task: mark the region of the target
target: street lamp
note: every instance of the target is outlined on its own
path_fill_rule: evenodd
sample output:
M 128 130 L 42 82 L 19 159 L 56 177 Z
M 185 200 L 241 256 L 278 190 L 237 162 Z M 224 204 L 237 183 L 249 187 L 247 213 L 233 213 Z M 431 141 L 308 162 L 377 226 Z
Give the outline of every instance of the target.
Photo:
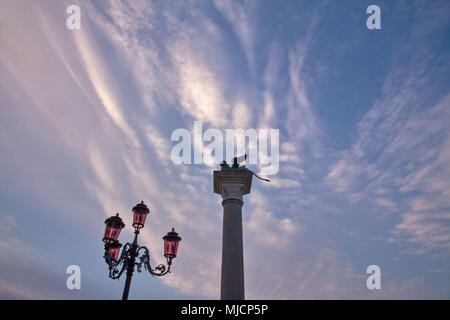
M 126 280 L 122 300 L 127 300 L 132 277 L 136 265 L 138 273 L 142 271 L 142 266 L 152 275 L 159 276 L 163 276 L 170 272 L 172 261 L 177 255 L 178 248 L 181 238 L 173 228 L 163 237 L 164 243 L 164 255 L 167 260 L 167 267 L 161 264 L 152 269 L 150 262 L 150 254 L 148 249 L 144 246 L 139 246 L 137 240 L 140 231 L 144 226 L 146 218 L 149 212 L 148 208 L 142 200 L 141 203 L 136 205 L 133 209 L 133 224 L 135 236 L 133 243 L 127 243 L 123 246 L 121 254 L 119 255 L 120 249 L 123 245 L 117 240 L 121 231 L 125 226 L 118 213 L 115 215 L 105 220 L 105 230 L 103 240 L 105 244 L 105 253 L 104 258 L 109 267 L 109 277 L 113 279 L 119 279 L 126 269 Z

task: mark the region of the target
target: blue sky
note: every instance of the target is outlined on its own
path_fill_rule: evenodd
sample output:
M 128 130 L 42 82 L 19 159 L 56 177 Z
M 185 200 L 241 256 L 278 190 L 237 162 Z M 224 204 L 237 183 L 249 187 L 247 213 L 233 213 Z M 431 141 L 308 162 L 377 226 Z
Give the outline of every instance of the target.
M 190 1 L 0 1 L 0 298 L 51 299 L 119 299 L 124 280 L 108 280 L 102 242 L 105 218 L 119 212 L 127 225 L 120 237 L 121 242 L 132 241 L 131 208 L 143 199 L 151 209 L 140 241 L 149 247 L 154 264 L 162 262 L 162 237 L 173 225 L 183 238 L 172 274 L 160 279 L 141 273 L 134 276 L 129 299 L 219 299 L 222 210 L 219 195 L 213 193 L 211 165 L 174 165 L 170 159 L 172 131 L 178 128 L 192 129 L 194 121 L 202 121 L 204 128 L 272 128 L 280 130 L 280 167 L 269 184 L 254 180 L 251 194 L 246 196 L 243 210 L 246 299 L 397 299 L 450 298 L 450 78 L 448 1 Z M 81 267 L 81 290 L 66 290 L 66 267 L 75 263 Z M 381 267 L 382 290 L 366 289 L 366 267 L 375 264 Z M 381 7 L 381 30 L 368 30 L 366 8 L 373 3 Z M 74 3 L 81 8 L 81 30 L 68 30 L 66 8 Z

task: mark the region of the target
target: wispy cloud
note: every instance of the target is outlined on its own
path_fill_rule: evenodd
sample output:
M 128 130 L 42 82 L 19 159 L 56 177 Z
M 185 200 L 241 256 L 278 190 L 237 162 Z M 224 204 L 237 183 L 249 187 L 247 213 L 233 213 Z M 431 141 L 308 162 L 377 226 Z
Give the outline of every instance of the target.
M 82 30 L 67 30 L 61 15 L 69 1 L 51 5 L 45 2 L 33 3 L 32 10 L 25 10 L 27 5 L 19 1 L 3 7 L 1 21 L 12 28 L 0 28 L 2 47 L 0 51 L 0 91 L 2 98 L 0 147 L 4 156 L 0 165 L 2 200 L 0 231 L 9 236 L 17 218 L 25 218 L 29 207 L 36 207 L 35 216 L 57 224 L 56 231 L 39 230 L 43 244 L 38 249 L 19 239 L 0 238 L 2 268 L 8 264 L 9 245 L 21 246 L 33 263 L 41 260 L 33 252 L 37 250 L 46 257 L 44 247 L 60 241 L 65 249 L 57 252 L 50 270 L 63 270 L 62 265 L 78 260 L 89 265 L 88 277 L 95 278 L 106 269 L 101 257 L 101 234 L 104 218 L 119 211 L 127 225 L 121 238 L 131 237 L 130 206 L 143 199 L 150 207 L 150 215 L 141 239 L 143 244 L 150 246 L 153 263 L 162 263 L 161 236 L 174 226 L 183 238 L 172 274 L 158 283 L 173 294 L 197 298 L 217 298 L 219 294 L 222 210 L 219 195 L 212 192 L 212 164 L 193 166 L 174 165 L 170 160 L 170 133 L 177 128 L 192 129 L 194 121 L 201 120 L 207 128 L 280 128 L 280 171 L 269 184 L 254 180 L 251 194 L 245 197 L 244 215 L 244 238 L 247 298 L 364 298 L 408 297 L 407 293 L 417 289 L 425 296 L 431 292 L 420 275 L 409 279 L 387 277 L 385 291 L 375 296 L 365 288 L 365 260 L 357 255 L 373 244 L 362 232 L 371 216 L 353 212 L 359 204 L 370 212 L 382 212 L 377 219 L 383 225 L 383 245 L 407 244 L 410 252 L 449 251 L 449 132 L 447 123 L 450 100 L 441 76 L 434 77 L 436 66 L 449 70 L 442 55 L 432 56 L 436 49 L 422 45 L 435 28 L 442 27 L 435 12 L 429 25 L 414 29 L 410 39 L 391 38 L 399 42 L 378 97 L 356 126 L 353 144 L 336 155 L 324 137 L 330 123 L 322 116 L 316 93 L 322 89 L 310 63 L 324 64 L 316 55 L 334 41 L 323 33 L 322 23 L 327 26 L 326 11 L 332 4 L 280 3 L 280 13 L 265 12 L 265 3 L 240 2 L 188 3 L 130 1 L 86 2 L 82 4 Z M 17 278 L 0 278 L 1 295 L 27 298 L 72 297 L 69 293 L 55 288 L 65 276 L 51 277 L 39 268 L 44 280 L 26 285 Z M 2 209 L 13 204 L 26 207 L 21 214 Z M 290 15 L 291 7 L 304 6 L 309 10 Z M 258 35 L 266 24 L 278 32 Z M 36 288 L 47 283 L 50 289 L 41 295 Z M 418 38 L 420 46 L 409 40 Z
M 347 192 L 352 200 L 363 202 L 371 202 L 380 211 L 403 211 L 399 222 L 392 226 L 392 235 L 390 241 L 406 240 L 410 245 L 417 245 L 427 249 L 441 248 L 448 251 L 450 227 L 447 215 L 449 207 L 449 168 L 450 154 L 448 154 L 450 133 L 448 126 L 450 98 L 441 92 L 434 96 L 424 96 L 424 91 L 439 92 L 439 83 L 431 74 L 431 70 L 437 65 L 448 70 L 449 63 L 441 61 L 441 57 L 433 56 L 433 44 L 429 39 L 429 34 L 436 31 L 437 25 L 433 22 L 425 30 L 415 30 L 409 37 L 416 42 L 406 42 L 405 46 L 395 48 L 396 52 L 392 62 L 392 68 L 385 79 L 380 96 L 369 111 L 358 124 L 358 135 L 351 148 L 342 152 L 340 159 L 330 168 L 326 180 L 337 192 Z M 404 53 L 409 51 L 408 64 L 405 64 Z

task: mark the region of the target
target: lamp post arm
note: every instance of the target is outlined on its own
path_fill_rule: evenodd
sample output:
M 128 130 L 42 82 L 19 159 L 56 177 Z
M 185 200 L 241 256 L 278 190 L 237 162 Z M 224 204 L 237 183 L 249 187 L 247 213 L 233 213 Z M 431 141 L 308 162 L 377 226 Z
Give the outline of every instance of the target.
M 138 272 L 141 272 L 143 266 L 151 275 L 156 276 L 163 276 L 170 272 L 171 263 L 171 259 L 167 259 L 167 268 L 164 264 L 160 264 L 153 269 L 151 266 L 150 261 L 150 257 L 149 250 L 145 247 L 143 246 L 138 248 L 137 253 L 139 257 L 140 262 L 136 262 Z M 139 253 L 142 249 L 143 253 L 143 254 L 139 256 Z
M 124 270 L 126 270 L 129 252 L 131 245 L 130 243 L 126 243 L 123 247 L 119 259 L 116 261 L 113 260 L 110 254 L 105 254 L 104 258 L 109 267 L 109 277 L 113 279 L 119 279 L 122 274 Z M 119 267 L 121 264 L 122 266 L 119 272 Z

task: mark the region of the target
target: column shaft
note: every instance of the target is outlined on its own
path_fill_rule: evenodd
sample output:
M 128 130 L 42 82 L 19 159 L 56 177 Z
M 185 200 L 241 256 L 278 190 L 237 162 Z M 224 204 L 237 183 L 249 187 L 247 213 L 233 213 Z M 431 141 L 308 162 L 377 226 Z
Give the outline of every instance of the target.
M 222 253 L 221 287 L 221 300 L 244 300 L 244 272 L 243 249 L 242 215 L 242 209 L 243 203 L 240 199 L 230 198 L 222 201 L 223 209 L 223 230 Z

